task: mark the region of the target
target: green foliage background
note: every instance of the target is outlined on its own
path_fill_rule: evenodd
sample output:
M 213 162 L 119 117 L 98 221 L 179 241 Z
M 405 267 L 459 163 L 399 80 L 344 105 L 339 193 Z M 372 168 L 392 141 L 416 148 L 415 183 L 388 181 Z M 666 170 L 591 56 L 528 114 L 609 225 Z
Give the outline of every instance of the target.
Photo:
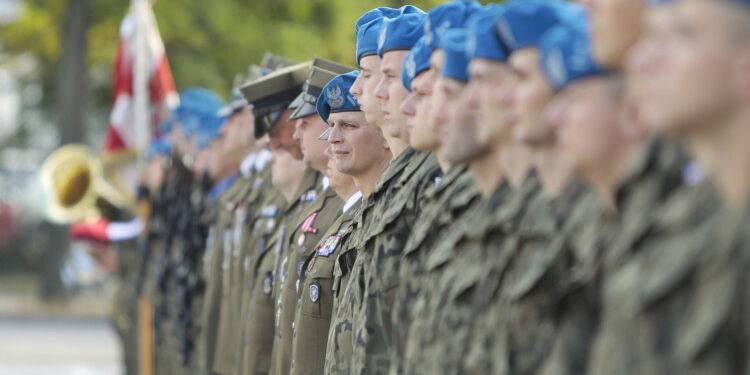
M 178 89 L 197 85 L 209 87 L 226 96 L 230 89 L 234 75 L 245 71 L 249 63 L 259 63 L 264 52 L 271 52 L 295 61 L 301 61 L 318 56 L 353 65 L 354 46 L 353 23 L 363 12 L 378 6 L 400 7 L 405 1 L 341 0 L 156 0 L 154 8 Z M 60 55 L 61 29 L 68 0 L 25 0 L 20 20 L 0 29 L 0 42 L 5 50 L 12 53 L 31 52 L 41 61 L 41 73 L 46 82 L 54 84 L 55 64 Z M 88 34 L 89 48 L 87 63 L 93 80 L 91 89 L 97 103 L 104 105 L 110 100 L 111 82 L 110 72 L 117 44 L 119 23 L 129 6 L 129 0 L 90 0 L 91 20 Z M 438 0 L 413 0 L 410 4 L 426 9 L 443 2 Z

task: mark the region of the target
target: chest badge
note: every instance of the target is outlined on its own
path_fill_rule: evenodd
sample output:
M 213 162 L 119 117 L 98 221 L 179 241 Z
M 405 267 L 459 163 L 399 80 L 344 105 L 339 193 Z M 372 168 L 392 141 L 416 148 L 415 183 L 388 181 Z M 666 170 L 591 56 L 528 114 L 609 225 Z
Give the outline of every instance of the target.
M 337 235 L 333 235 L 328 237 L 324 242 L 319 245 L 315 253 L 319 256 L 327 257 L 333 253 L 334 253 L 340 241 L 341 237 Z

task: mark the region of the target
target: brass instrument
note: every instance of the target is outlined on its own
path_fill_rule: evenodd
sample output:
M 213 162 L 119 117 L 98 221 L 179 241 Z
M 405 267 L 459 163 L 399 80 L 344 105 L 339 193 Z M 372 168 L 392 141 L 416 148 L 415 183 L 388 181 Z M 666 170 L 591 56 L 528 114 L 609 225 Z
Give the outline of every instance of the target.
M 40 177 L 43 190 L 47 200 L 46 205 L 46 215 L 49 220 L 56 223 L 64 224 L 101 216 L 98 206 L 100 198 L 119 209 L 133 209 L 135 205 L 134 195 L 123 181 L 122 173 L 135 168 L 135 155 L 131 153 L 120 153 L 100 158 L 95 156 L 87 146 L 79 144 L 70 144 L 59 148 L 49 155 L 40 168 Z

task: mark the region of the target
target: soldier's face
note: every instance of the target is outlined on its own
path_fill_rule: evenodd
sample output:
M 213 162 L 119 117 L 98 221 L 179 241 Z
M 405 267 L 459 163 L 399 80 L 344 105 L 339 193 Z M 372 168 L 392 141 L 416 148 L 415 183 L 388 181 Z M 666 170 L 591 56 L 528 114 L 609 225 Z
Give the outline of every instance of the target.
M 199 149 L 194 152 L 195 157 L 192 169 L 194 174 L 198 176 L 202 176 L 203 174 L 207 172 L 208 168 L 209 160 L 209 149 Z
M 305 170 L 306 166 L 302 161 L 295 158 L 288 152 L 282 149 L 278 149 L 271 150 L 272 156 L 272 164 L 271 168 L 272 180 L 272 184 L 276 187 L 288 186 L 289 184 L 294 183 Z
M 435 80 L 436 72 L 429 69 L 416 76 L 412 82 L 412 92 L 402 106 L 402 110 L 407 116 L 407 123 L 410 136 L 409 137 L 411 146 L 418 150 L 425 151 L 437 151 L 440 146 L 440 140 L 438 130 L 433 126 L 434 122 L 431 119 L 431 102 Z
M 445 100 L 444 105 L 446 113 L 444 116 L 446 120 L 441 133 L 441 155 L 449 162 L 455 164 L 466 163 L 476 160 L 482 156 L 486 155 L 487 149 L 477 140 L 477 111 L 467 106 L 467 96 L 464 94 L 468 83 L 442 76 L 438 81 L 437 89 L 442 90 Z
M 474 58 L 469 65 L 470 79 L 469 87 L 467 87 L 468 105 L 478 111 L 477 132 L 478 139 L 496 144 L 505 139 L 510 135 L 508 112 L 496 92 L 498 88 L 508 84 L 510 80 L 512 72 L 507 64 L 481 58 Z
M 375 89 L 380 81 L 381 73 L 380 69 L 381 59 L 376 55 L 371 55 L 360 58 L 360 75 L 358 76 L 350 89 L 350 93 L 356 97 L 360 105 L 360 109 L 364 112 L 366 118 L 369 123 L 378 126 L 382 126 L 383 120 L 382 101 L 375 96 Z
M 734 41 L 730 26 L 734 20 L 743 24 L 732 7 L 717 1 L 687 0 L 668 5 L 658 6 L 649 11 L 645 36 L 633 50 L 628 62 L 629 84 L 632 88 L 630 95 L 637 104 L 639 116 L 648 127 L 660 133 L 679 135 L 712 126 L 729 116 L 741 105 L 743 86 L 747 87 L 748 71 L 748 42 L 742 46 Z
M 406 117 L 399 108 L 409 93 L 403 86 L 401 78 L 402 65 L 404 58 L 408 52 L 404 50 L 395 50 L 384 53 L 381 63 L 381 69 L 382 75 L 379 83 L 375 90 L 376 95 L 382 102 L 382 108 L 386 125 L 385 129 L 392 138 L 400 138 L 408 141 L 408 132 L 406 128 Z
M 619 144 L 623 143 L 623 136 L 619 113 L 619 103 L 614 94 L 611 79 L 603 77 L 594 77 L 572 83 L 556 96 L 548 105 L 545 114 L 550 124 L 557 128 L 559 149 L 562 154 L 569 155 L 573 158 L 573 162 L 578 170 L 590 169 L 594 166 L 606 164 Z
M 644 6 L 642 0 L 585 0 L 584 4 L 588 6 L 591 19 L 591 30 L 593 54 L 596 60 L 606 67 L 618 68 L 623 67 L 628 50 L 635 44 L 639 37 L 641 28 L 642 16 Z
M 294 139 L 293 134 L 295 130 L 295 122 L 288 120 L 293 111 L 290 109 L 286 109 L 281 115 L 274 126 L 268 131 L 269 141 L 269 148 L 271 151 L 278 149 L 284 150 L 300 161 L 304 157 L 300 148 L 300 144 L 298 140 Z
M 209 175 L 213 181 L 218 181 L 218 179 L 224 176 L 228 171 L 230 159 L 226 157 L 226 155 L 224 151 L 226 142 L 224 138 L 218 138 L 213 140 L 209 143 L 207 157 L 207 168 Z
M 231 155 L 237 157 L 241 157 L 253 147 L 254 140 L 253 133 L 253 122 L 254 120 L 251 109 L 247 106 L 231 116 L 221 128 L 221 133 L 224 139 L 224 151 L 227 155 Z
M 537 48 L 524 48 L 513 53 L 508 61 L 514 72 L 515 88 L 513 92 L 514 98 L 509 120 L 516 121 L 513 134 L 515 138 L 531 147 L 538 148 L 548 146 L 554 139 L 554 134 L 549 126 L 544 121 L 543 112 L 546 105 L 553 96 L 553 90 L 542 70 L 539 60 L 539 53 Z
M 333 157 L 330 144 L 326 150 L 328 158 L 325 174 L 329 179 L 330 187 L 335 191 L 350 190 L 350 187 L 354 186 L 354 182 L 351 176 L 340 172 L 338 170 L 336 167 L 336 162 Z M 349 197 L 341 197 L 345 199 Z
M 303 155 L 303 161 L 312 168 L 321 172 L 325 172 L 328 160 L 325 150 L 328 146 L 326 142 L 317 138 L 328 128 L 327 124 L 323 121 L 317 113 L 297 120 L 295 121 L 295 130 L 293 136 L 300 144 L 300 148 Z
M 381 129 L 367 122 L 363 112 L 341 112 L 329 114 L 329 125 L 333 127 L 328 139 L 336 168 L 339 172 L 356 177 L 369 173 L 386 161 L 390 158 L 390 152 L 387 143 L 382 135 Z

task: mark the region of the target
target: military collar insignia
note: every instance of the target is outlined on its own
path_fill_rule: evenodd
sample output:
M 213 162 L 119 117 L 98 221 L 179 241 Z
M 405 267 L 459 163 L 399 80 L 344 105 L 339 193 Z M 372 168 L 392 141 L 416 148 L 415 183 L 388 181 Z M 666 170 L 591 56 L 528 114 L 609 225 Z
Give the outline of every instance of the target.
M 304 193 L 301 197 L 301 201 L 303 202 L 307 202 L 314 201 L 317 197 L 317 191 L 313 189 L 311 189 Z
M 260 216 L 263 217 L 274 217 L 278 214 L 279 210 L 278 206 L 276 205 L 266 205 L 268 206 L 264 206 L 261 210 Z

